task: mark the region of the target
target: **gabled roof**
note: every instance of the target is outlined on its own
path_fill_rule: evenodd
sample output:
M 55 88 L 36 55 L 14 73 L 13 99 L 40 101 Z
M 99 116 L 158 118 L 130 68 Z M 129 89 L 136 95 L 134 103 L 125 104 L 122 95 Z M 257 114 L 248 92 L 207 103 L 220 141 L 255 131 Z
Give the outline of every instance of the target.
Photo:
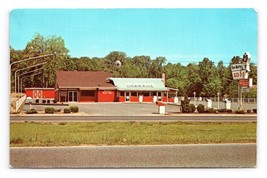
M 167 91 L 167 89 L 165 86 L 163 80 L 162 82 L 162 78 L 109 78 L 109 80 L 113 81 L 114 84 L 118 90 L 125 91 L 147 91 Z
M 111 75 L 109 72 L 95 71 L 59 71 L 57 72 L 56 73 L 56 86 L 59 88 L 78 88 L 82 89 L 91 88 L 113 88 L 115 89 L 114 85 L 108 80 L 106 79 L 112 76 Z

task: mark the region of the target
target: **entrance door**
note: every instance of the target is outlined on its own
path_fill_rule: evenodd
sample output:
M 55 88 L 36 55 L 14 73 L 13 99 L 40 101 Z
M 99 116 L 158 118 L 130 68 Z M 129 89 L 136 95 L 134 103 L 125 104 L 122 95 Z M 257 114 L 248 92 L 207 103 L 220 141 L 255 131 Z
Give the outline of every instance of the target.
M 71 102 L 77 102 L 77 91 L 69 91 L 68 95 L 69 93 L 68 97 L 68 101 Z
M 130 92 L 127 92 L 126 90 L 125 95 L 125 101 L 128 102 L 130 101 Z

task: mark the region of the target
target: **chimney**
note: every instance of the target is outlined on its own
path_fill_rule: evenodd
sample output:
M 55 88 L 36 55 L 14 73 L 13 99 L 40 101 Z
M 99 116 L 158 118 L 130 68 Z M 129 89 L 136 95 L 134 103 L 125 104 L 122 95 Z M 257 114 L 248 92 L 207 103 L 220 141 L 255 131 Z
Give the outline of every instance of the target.
M 165 73 L 162 73 L 162 80 L 165 86 L 165 80 L 166 76 L 165 78 Z

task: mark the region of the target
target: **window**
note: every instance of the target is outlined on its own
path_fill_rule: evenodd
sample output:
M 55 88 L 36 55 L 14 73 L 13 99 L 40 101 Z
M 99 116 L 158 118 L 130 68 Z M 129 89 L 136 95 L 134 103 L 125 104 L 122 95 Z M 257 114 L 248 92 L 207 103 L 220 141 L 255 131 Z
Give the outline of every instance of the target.
M 85 91 L 81 91 L 81 96 L 95 96 L 95 91 L 93 90 L 83 90 Z
M 124 91 L 121 91 L 120 94 L 120 96 L 124 96 Z
M 137 96 L 137 92 L 131 92 L 131 96 Z
M 151 96 L 149 94 L 151 93 L 148 92 L 144 92 L 143 95 L 146 96 Z

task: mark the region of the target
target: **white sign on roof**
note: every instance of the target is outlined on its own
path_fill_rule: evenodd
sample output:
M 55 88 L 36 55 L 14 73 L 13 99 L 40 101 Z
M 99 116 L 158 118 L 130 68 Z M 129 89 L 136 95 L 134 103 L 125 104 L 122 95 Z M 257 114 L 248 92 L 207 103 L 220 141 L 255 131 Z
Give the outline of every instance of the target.
M 143 87 L 148 87 L 153 88 L 154 87 L 153 84 L 141 84 L 133 83 L 131 84 L 127 84 L 126 86 L 130 88 L 134 88 L 138 87 L 142 88 Z

